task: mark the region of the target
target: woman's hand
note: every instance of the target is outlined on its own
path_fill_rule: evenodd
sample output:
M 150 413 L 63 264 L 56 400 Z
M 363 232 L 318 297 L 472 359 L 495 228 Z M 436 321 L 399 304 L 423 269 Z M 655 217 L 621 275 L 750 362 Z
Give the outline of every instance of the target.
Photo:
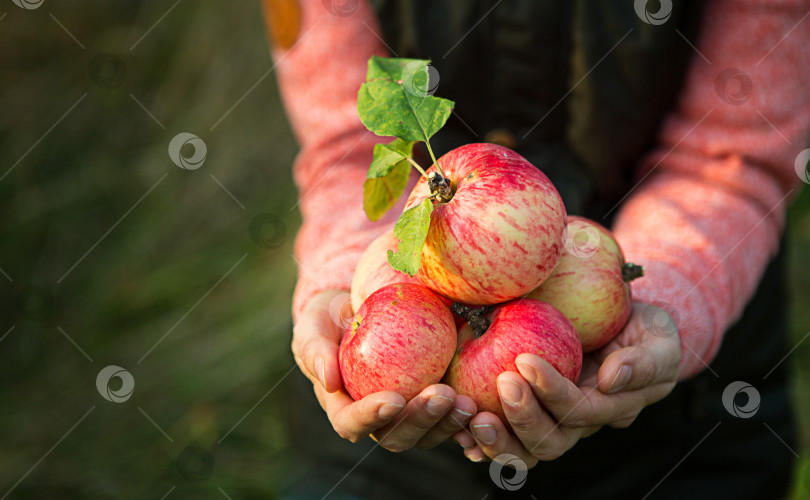
M 313 384 L 315 394 L 337 433 L 349 441 L 356 442 L 371 434 L 383 447 L 392 451 L 403 451 L 413 447 L 430 448 L 449 438 L 465 426 L 476 412 L 476 405 L 469 397 L 457 395 L 448 385 L 436 384 L 428 387 L 409 402 L 396 392 L 386 391 L 369 395 L 355 402 L 343 387 L 338 361 L 338 347 L 345 329 L 340 326 L 342 316 L 334 319 L 330 311 L 345 311 L 351 308 L 348 293 L 340 290 L 330 290 L 319 293 L 309 300 L 294 328 L 292 346 L 296 363 Z
M 489 412 L 481 412 L 472 419 L 468 428 L 457 433 L 453 438 L 465 448 L 465 455 L 471 460 L 494 459 L 504 453 L 518 456 L 531 468 L 539 462 L 556 459 L 576 444 L 578 440 L 594 433 L 605 425 L 620 428 L 629 426 L 644 407 L 660 400 L 671 392 L 676 383 L 681 355 L 680 341 L 675 323 L 664 310 L 648 304 L 635 304 L 631 318 L 623 331 L 606 346 L 585 356 L 578 386 L 564 378 L 546 361 L 534 354 L 522 354 L 515 359 L 520 373 L 506 372 L 498 376 L 498 385 L 504 411 L 514 433 L 510 433 L 497 416 Z

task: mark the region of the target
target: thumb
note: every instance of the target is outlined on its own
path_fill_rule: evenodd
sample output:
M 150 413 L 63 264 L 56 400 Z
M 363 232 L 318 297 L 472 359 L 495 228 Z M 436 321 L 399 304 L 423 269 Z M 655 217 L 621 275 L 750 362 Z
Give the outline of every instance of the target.
M 681 356 L 680 342 L 674 320 L 662 309 L 649 304 L 635 304 L 633 311 L 633 315 L 620 336 L 628 340 L 624 347 L 613 352 L 605 358 L 598 372 L 598 386 L 601 392 L 608 394 L 642 389 L 649 386 L 665 382 L 672 382 L 676 380 Z M 657 325 L 663 321 L 671 323 L 672 327 L 665 330 L 667 334 L 662 336 L 660 328 L 648 321 L 649 317 L 655 317 Z
M 293 329 L 292 349 L 296 362 L 304 374 L 314 383 L 320 384 L 327 392 L 335 392 L 343 387 L 339 368 L 338 353 L 341 336 L 351 318 L 351 310 L 348 299 L 349 295 L 346 291 L 330 290 L 318 294 L 308 301 Z

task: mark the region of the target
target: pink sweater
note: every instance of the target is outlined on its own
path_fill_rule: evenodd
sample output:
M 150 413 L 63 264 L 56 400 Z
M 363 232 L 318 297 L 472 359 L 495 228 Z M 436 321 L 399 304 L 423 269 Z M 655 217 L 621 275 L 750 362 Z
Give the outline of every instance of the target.
M 666 308 L 677 319 L 683 351 L 680 379 L 700 372 L 716 355 L 725 331 L 739 316 L 755 290 L 767 264 L 777 250 L 788 204 L 802 184 L 794 169 L 794 160 L 807 145 L 810 128 L 810 22 L 808 1 L 715 0 L 707 5 L 702 33 L 693 42 L 698 50 L 690 63 L 684 89 L 660 130 L 657 145 L 638 165 L 638 185 L 626 196 L 613 229 L 629 261 L 644 264 L 647 276 L 633 283 L 634 299 Z M 345 18 L 329 13 L 321 0 L 301 0 L 301 25 L 295 44 L 289 50 L 273 49 L 278 81 L 289 118 L 301 148 L 293 169 L 304 223 L 296 239 L 295 252 L 300 277 L 294 294 L 293 315 L 295 320 L 308 299 L 325 289 L 348 289 L 356 263 L 367 244 L 394 222 L 406 197 L 379 222 L 369 222 L 362 209 L 362 186 L 375 143 L 381 140 L 362 126 L 356 112 L 357 90 L 365 78 L 367 59 L 372 55 L 389 55 L 377 35 L 380 31 L 373 11 L 366 1 L 360 1 L 357 11 Z M 716 78 L 727 67 L 741 70 L 754 84 L 746 103 L 726 103 L 716 89 Z M 733 96 L 739 92 L 738 79 L 731 79 L 725 89 Z

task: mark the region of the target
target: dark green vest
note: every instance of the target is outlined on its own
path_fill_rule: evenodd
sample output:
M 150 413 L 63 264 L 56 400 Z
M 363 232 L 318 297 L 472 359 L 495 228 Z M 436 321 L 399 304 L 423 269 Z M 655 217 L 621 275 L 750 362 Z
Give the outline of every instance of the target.
M 545 172 L 559 189 L 569 213 L 588 216 L 609 226 L 615 211 L 610 211 L 634 185 L 634 174 L 640 158 L 653 147 L 657 131 L 680 91 L 688 62 L 696 55 L 683 37 L 695 43 L 702 13 L 701 2 L 675 2 L 670 18 L 664 24 L 650 25 L 637 15 L 632 1 L 446 0 L 371 0 L 377 10 L 383 39 L 397 57 L 430 58 L 441 76 L 436 95 L 456 101 L 453 117 L 431 142 L 438 155 L 465 143 L 484 141 L 496 135 Z M 750 303 L 743 318 L 726 335 L 722 352 L 712 365 L 723 381 L 728 377 L 761 377 L 784 356 L 784 284 L 781 255 L 771 264 L 755 298 Z
M 699 24 L 700 5 L 676 6 L 666 24 L 649 25 L 636 15 L 632 2 L 542 1 L 505 0 L 497 4 L 493 1 L 375 0 L 385 41 L 399 57 L 430 58 L 441 76 L 437 95 L 455 100 L 457 106 L 448 124 L 431 143 L 443 153 L 464 143 L 484 141 L 493 130 L 503 131 L 514 144 L 508 144 L 547 174 L 560 191 L 569 212 L 601 220 L 630 188 L 636 162 L 651 147 L 657 128 L 678 93 L 692 50 L 675 30 L 693 41 Z

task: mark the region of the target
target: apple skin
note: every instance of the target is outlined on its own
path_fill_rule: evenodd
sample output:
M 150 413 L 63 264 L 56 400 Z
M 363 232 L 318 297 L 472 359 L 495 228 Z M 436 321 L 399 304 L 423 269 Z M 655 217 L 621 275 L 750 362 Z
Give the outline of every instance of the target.
M 386 390 L 397 392 L 408 400 L 416 396 L 426 387 L 440 381 L 452 358 L 457 344 L 457 333 L 453 317 L 448 308 L 438 295 L 421 285 L 406 283 L 395 283 L 384 287 L 372 293 L 362 305 L 343 337 L 338 351 L 340 372 L 347 392 L 356 400 L 373 393 Z
M 436 292 L 459 302 L 470 304 L 496 304 L 521 296 L 537 287 L 552 271 L 562 251 L 562 238 L 566 223 L 566 212 L 561 198 L 549 179 L 538 169 L 512 150 L 498 145 L 477 143 L 458 147 L 438 159 L 446 177 L 450 179 L 454 195 L 449 202 L 435 204 L 426 241 L 422 250 L 420 270 L 417 275 L 422 282 Z M 407 208 L 417 205 L 431 194 L 424 175 L 415 186 L 407 202 Z M 435 171 L 435 164 L 427 172 Z
M 393 234 L 393 227 L 375 239 L 363 253 L 355 269 L 351 285 L 351 304 L 353 313 L 357 313 L 361 305 L 372 293 L 389 284 L 402 283 L 422 284 L 417 276 L 412 277 L 407 274 L 396 270 L 387 261 L 387 250 L 397 250 L 398 241 Z M 464 323 L 464 319 L 454 314 L 455 326 L 459 329 Z M 452 305 L 453 301 L 443 296 L 438 296 L 449 309 Z
M 474 400 L 480 411 L 489 411 L 497 415 L 506 423 L 497 386 L 497 376 L 506 371 L 518 372 L 514 359 L 523 352 L 539 355 L 547 361 L 562 375 L 573 382 L 577 382 L 582 366 L 582 350 L 578 335 L 571 323 L 556 308 L 542 301 L 522 298 L 498 306 L 493 310 L 490 327 L 477 339 L 466 324 L 459 333 L 459 346 L 445 376 L 445 381 L 459 394 L 467 395 Z
M 357 264 L 351 285 L 351 303 L 353 312 L 357 312 L 364 301 L 374 292 L 386 285 L 397 283 L 409 283 L 420 284 L 419 279 L 394 269 L 387 261 L 387 250 L 397 250 L 398 240 L 394 237 L 392 228 L 379 236 L 367 247 Z
M 598 234 L 598 248 L 594 242 L 579 242 L 590 247 L 578 249 L 570 244 L 571 252 L 565 248 L 551 275 L 536 289 L 529 293 L 528 297 L 548 302 L 560 310 L 571 322 L 579 334 L 584 352 L 590 352 L 604 346 L 622 330 L 631 315 L 632 307 L 632 295 L 630 284 L 623 281 L 622 270 L 625 260 L 622 252 L 609 230 L 589 219 L 577 216 L 569 216 L 569 232 L 583 228 L 590 232 L 589 239 Z

